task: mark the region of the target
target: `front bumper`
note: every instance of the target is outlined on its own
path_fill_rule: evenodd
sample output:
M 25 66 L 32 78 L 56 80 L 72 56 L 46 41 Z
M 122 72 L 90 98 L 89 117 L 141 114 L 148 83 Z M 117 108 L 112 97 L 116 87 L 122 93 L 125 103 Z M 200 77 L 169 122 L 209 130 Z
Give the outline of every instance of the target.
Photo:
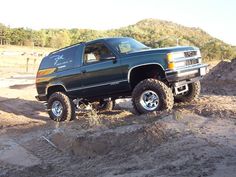
M 186 80 L 187 81 L 189 81 L 195 78 L 198 80 L 205 75 L 206 75 L 208 65 L 204 64 L 199 64 L 191 66 L 190 66 L 178 69 L 172 70 L 168 70 L 165 72 L 166 76 L 168 82 L 173 83 Z

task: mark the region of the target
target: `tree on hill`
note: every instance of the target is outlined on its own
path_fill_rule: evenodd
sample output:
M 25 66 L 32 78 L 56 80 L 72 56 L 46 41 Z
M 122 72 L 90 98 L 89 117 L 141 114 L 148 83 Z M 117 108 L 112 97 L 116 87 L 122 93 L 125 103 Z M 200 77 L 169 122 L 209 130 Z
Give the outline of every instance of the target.
M 53 36 L 52 37 L 50 42 L 50 46 L 54 48 L 61 48 L 67 46 L 71 44 L 71 39 L 69 33 L 65 30 L 61 31 L 60 31 Z
M 0 45 L 2 45 L 7 44 L 8 38 L 7 33 L 8 35 L 9 29 L 9 28 L 4 25 L 0 23 Z

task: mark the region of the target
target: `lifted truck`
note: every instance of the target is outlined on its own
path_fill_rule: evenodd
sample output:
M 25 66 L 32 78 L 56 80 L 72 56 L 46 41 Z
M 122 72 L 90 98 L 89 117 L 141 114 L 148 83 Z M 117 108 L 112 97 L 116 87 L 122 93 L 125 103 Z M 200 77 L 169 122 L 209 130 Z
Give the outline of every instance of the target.
M 193 47 L 174 47 L 168 48 L 152 49 L 137 41 L 131 38 L 105 38 L 83 43 L 76 44 L 53 52 L 44 58 L 39 67 L 36 80 L 36 86 L 38 94 L 36 97 L 39 101 L 47 101 L 47 109 L 51 119 L 57 121 L 72 120 L 75 116 L 75 109 L 79 107 L 81 103 L 99 102 L 99 109 L 112 109 L 117 98 L 123 98 L 132 97 L 132 102 L 135 110 L 140 114 L 156 111 L 171 110 L 175 101 L 178 102 L 188 102 L 193 100 L 199 96 L 200 92 L 200 84 L 199 80 L 206 74 L 206 69 L 207 65 L 203 64 L 199 48 Z

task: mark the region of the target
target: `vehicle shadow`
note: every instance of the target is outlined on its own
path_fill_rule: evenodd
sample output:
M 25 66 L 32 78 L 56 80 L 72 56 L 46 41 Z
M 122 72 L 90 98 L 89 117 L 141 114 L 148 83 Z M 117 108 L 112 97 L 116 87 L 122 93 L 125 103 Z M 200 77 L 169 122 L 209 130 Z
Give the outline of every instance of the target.
M 31 119 L 44 120 L 44 121 L 49 119 L 48 118 L 47 116 L 42 114 L 44 112 L 44 108 L 43 104 L 37 101 L 27 100 L 22 99 L 18 98 L 9 98 L 1 97 L 0 95 L 0 110 L 4 112 L 6 112 L 12 114 L 24 116 Z

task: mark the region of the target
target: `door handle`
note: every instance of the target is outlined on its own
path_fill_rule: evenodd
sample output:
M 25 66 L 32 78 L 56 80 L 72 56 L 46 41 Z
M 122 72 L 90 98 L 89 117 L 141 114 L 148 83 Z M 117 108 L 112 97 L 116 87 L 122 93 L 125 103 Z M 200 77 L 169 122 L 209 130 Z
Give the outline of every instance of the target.
M 82 73 L 86 73 L 86 70 L 81 70 Z

